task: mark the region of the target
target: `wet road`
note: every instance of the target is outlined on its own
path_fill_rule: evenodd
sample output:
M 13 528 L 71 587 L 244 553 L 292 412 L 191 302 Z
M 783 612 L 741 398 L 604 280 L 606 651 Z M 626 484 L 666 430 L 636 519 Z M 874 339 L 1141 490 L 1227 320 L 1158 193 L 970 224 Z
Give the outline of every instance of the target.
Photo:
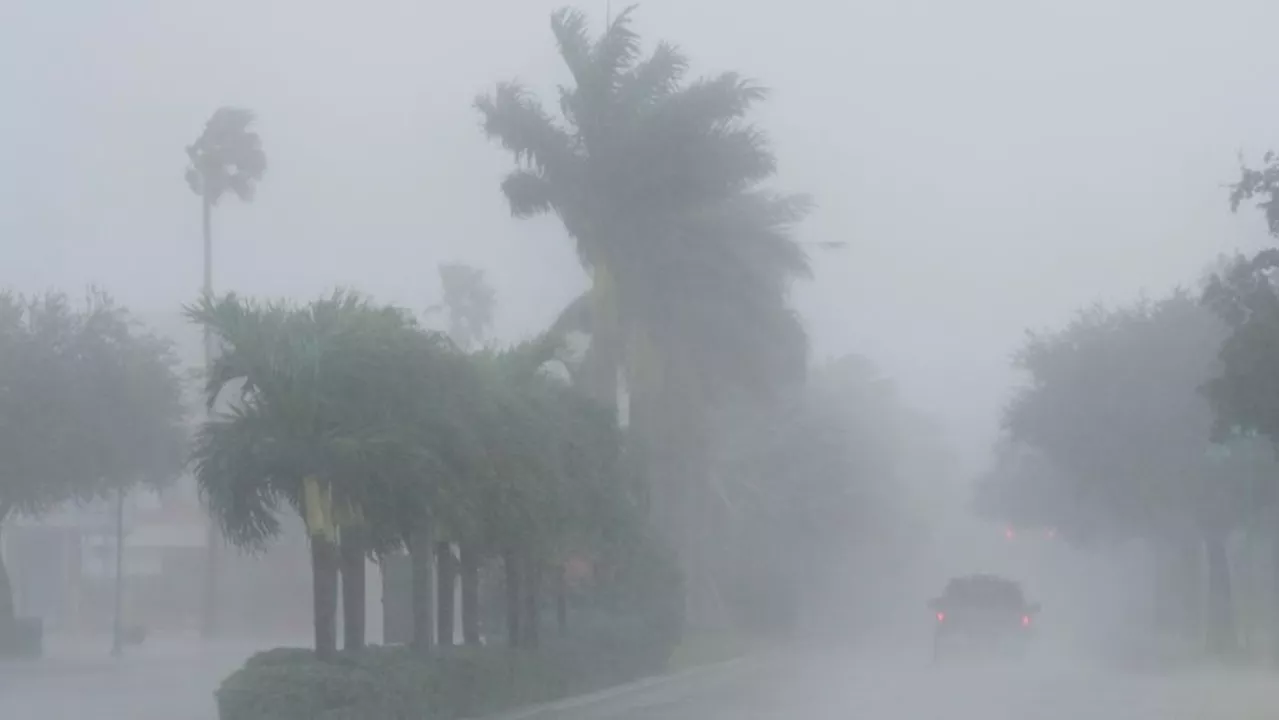
M 555 709 L 519 720 L 859 720 L 1259 720 L 1277 717 L 1277 681 L 1274 673 L 1198 667 L 1160 673 L 1107 672 L 1067 663 L 1038 663 L 1016 668 L 1000 667 L 937 669 L 902 656 L 894 658 L 827 654 L 794 658 L 741 673 L 714 678 L 680 692 L 666 692 L 659 687 L 646 696 L 622 697 L 590 707 Z
M 810 652 L 649 686 L 589 703 L 524 714 L 521 720 L 873 720 L 1256 720 L 1277 717 L 1277 683 L 1275 673 L 1197 667 L 1159 673 L 1107 672 L 1081 664 L 1041 662 L 1015 668 L 931 668 L 920 658 L 904 655 L 891 657 L 866 654 Z M 250 647 L 221 647 L 132 656 L 121 661 L 49 661 L 35 666 L 0 665 L 0 718 L 7 720 L 214 720 L 212 691 L 218 681 L 250 651 Z
M 72 649 L 54 648 L 49 657 L 37 662 L 0 662 L 0 720 L 214 720 L 216 716 L 212 693 L 218 682 L 261 646 L 247 641 L 204 644 L 196 641 L 177 643 L 154 642 L 150 647 L 131 648 L 122 659 L 112 659 L 105 650 L 110 644 L 102 640 Z

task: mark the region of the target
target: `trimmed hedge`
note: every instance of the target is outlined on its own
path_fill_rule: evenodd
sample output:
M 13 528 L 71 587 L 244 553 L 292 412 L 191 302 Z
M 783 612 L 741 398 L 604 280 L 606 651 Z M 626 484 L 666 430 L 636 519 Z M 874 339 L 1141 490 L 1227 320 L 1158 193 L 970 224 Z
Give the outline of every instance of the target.
M 341 655 L 332 662 L 320 662 L 309 649 L 280 648 L 259 653 L 224 681 L 216 693 L 220 720 L 448 720 L 478 716 L 528 704 L 535 704 L 591 691 L 662 672 L 672 651 L 669 642 L 635 634 L 636 627 L 592 631 L 568 640 L 551 640 L 538 650 L 511 650 L 501 646 L 443 648 L 428 656 L 418 656 L 405 647 L 370 647 L 355 655 Z

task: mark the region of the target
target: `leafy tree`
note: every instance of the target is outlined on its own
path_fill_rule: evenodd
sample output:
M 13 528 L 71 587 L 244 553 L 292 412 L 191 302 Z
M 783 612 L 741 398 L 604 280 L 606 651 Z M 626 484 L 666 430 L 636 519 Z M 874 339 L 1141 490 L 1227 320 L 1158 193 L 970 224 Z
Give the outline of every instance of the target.
M 1207 390 L 1215 414 L 1217 435 L 1254 434 L 1270 441 L 1272 446 L 1280 446 L 1280 373 L 1275 369 L 1280 358 L 1280 295 L 1276 289 L 1275 269 L 1280 265 L 1280 249 L 1271 247 L 1251 256 L 1236 255 L 1224 259 L 1204 290 L 1203 300 L 1230 328 L 1230 335 L 1220 347 L 1221 372 L 1208 383 Z M 1272 237 L 1280 237 L 1280 156 L 1268 151 L 1263 157 L 1261 170 L 1242 164 L 1239 181 L 1231 188 L 1230 211 L 1238 211 L 1244 201 L 1256 199 Z M 1280 603 L 1280 503 L 1275 503 L 1270 524 L 1275 566 L 1272 570 L 1272 603 Z M 1280 614 L 1272 614 L 1272 654 L 1280 665 Z
M 1211 409 L 1195 388 L 1216 372 L 1214 349 L 1227 333 L 1221 323 L 1184 291 L 1161 300 L 1118 309 L 1090 308 L 1059 331 L 1030 334 L 1015 363 L 1030 379 L 1019 391 L 1004 416 L 1009 441 L 1035 452 L 1028 462 L 1039 471 L 1016 470 L 1023 480 L 1034 482 L 1039 501 L 1011 499 L 1005 507 L 1019 507 L 1022 518 L 1050 521 L 1075 533 L 1116 538 L 1139 537 L 1159 542 L 1198 537 L 1205 547 L 1209 578 L 1208 636 L 1211 649 L 1223 651 L 1234 643 L 1226 538 L 1256 509 L 1275 502 L 1274 485 L 1258 479 L 1274 475 L 1274 467 L 1261 466 L 1245 439 L 1223 446 L 1210 443 Z
M 226 349 L 213 363 L 207 390 L 210 407 L 226 392 L 230 408 L 207 421 L 198 435 L 194 454 L 198 485 L 227 537 L 240 547 L 257 548 L 279 532 L 279 513 L 288 506 L 302 515 L 311 538 L 317 654 L 327 658 L 336 650 L 335 623 L 339 552 L 343 569 L 346 646 L 350 649 L 363 645 L 364 588 L 363 569 L 366 551 L 389 548 L 417 528 L 443 487 L 426 481 L 441 477 L 442 458 L 429 443 L 440 437 L 448 403 L 438 402 L 448 348 L 439 336 L 418 330 L 404 311 L 377 306 L 352 293 L 337 293 L 300 309 L 286 304 L 242 301 L 231 294 L 217 301 L 207 297 L 187 310 L 189 318 L 207 327 Z
M 760 392 L 803 377 L 806 349 L 805 332 L 787 302 L 789 282 L 808 273 L 807 258 L 789 234 L 809 206 L 804 198 L 770 193 L 760 185 L 774 174 L 776 162 L 762 133 L 744 118 L 765 95 L 764 89 L 732 72 L 685 83 L 689 60 L 672 45 L 661 43 L 644 58 L 627 9 L 616 17 L 600 38 L 591 41 L 583 13 L 566 9 L 553 14 L 551 31 L 575 84 L 560 91 L 561 119 L 553 119 L 521 84 L 505 83 L 476 101 L 487 134 L 515 156 L 517 166 L 501 185 L 515 217 L 553 212 L 562 220 L 592 281 L 590 292 L 567 308 L 558 328 L 587 330 L 591 337 L 586 376 L 594 397 L 611 407 L 616 403 L 620 370 L 625 371 L 631 426 L 641 432 L 654 457 L 660 517 L 673 537 L 686 537 L 682 554 L 687 572 L 694 580 L 701 508 L 707 504 L 709 409 L 743 391 Z
M 186 439 L 176 358 L 169 343 L 141 329 L 107 294 L 91 290 L 82 306 L 74 306 L 65 295 L 53 293 L 31 299 L 0 293 L 0 452 L 6 460 L 0 475 L 0 523 L 16 514 L 37 516 L 67 501 L 95 499 L 138 483 L 160 485 L 178 477 L 186 461 Z M 8 577 L 0 563 L 0 624 L 12 620 L 14 610 Z

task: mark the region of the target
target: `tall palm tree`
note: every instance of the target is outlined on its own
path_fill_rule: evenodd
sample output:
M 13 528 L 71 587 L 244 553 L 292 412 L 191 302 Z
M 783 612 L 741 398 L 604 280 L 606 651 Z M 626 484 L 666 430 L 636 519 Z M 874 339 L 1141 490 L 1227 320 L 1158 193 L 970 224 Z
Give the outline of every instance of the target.
M 562 220 L 592 281 L 590 292 L 567 310 L 591 335 L 588 376 L 595 397 L 612 406 L 617 396 L 621 369 L 630 398 L 630 420 L 671 463 L 660 471 L 660 515 L 681 538 L 686 573 L 695 574 L 694 546 L 706 539 L 694 536 L 706 478 L 707 410 L 731 394 L 770 388 L 803 377 L 806 352 L 805 331 L 788 304 L 790 282 L 809 273 L 806 253 L 791 239 L 791 229 L 809 207 L 804 197 L 773 194 L 760 185 L 775 173 L 776 162 L 763 134 L 745 119 L 749 111 L 766 96 L 763 88 L 733 72 L 685 83 L 689 60 L 673 46 L 663 43 L 643 58 L 626 9 L 592 42 L 583 13 L 564 9 L 552 15 L 552 32 L 575 84 L 560 89 L 561 118 L 553 118 L 521 84 L 507 82 L 476 101 L 486 133 L 514 155 L 517 165 L 501 186 L 515 217 L 554 213 Z
M 267 163 L 260 136 L 252 129 L 255 117 L 252 112 L 243 108 L 223 107 L 216 110 L 207 122 L 201 134 L 186 150 L 189 162 L 184 177 L 191 191 L 202 199 L 203 268 L 201 293 L 209 297 L 213 292 L 213 259 L 212 212 L 222 198 L 231 192 L 243 202 L 253 201 L 257 184 L 265 174 Z M 216 631 L 218 549 L 221 543 L 215 523 L 210 523 L 207 541 L 206 573 L 203 603 L 202 631 L 208 637 Z M 210 335 L 206 332 L 204 336 L 205 369 L 210 367 L 213 352 Z

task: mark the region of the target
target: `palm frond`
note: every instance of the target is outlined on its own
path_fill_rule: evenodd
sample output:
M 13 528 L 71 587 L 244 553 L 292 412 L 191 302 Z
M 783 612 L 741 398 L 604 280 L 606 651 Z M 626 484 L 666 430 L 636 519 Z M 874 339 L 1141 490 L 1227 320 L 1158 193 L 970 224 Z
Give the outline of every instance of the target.
M 592 64 L 592 45 L 588 32 L 585 14 L 579 10 L 566 7 L 554 12 L 551 19 L 551 27 L 561 56 L 577 83 L 581 85 L 589 83 L 593 69 Z
M 272 426 L 256 408 L 235 408 L 228 414 L 206 421 L 196 435 L 192 455 L 197 486 L 211 514 L 233 544 L 246 549 L 260 549 L 280 531 L 280 502 L 299 491 L 293 487 L 301 478 L 278 475 L 278 471 L 288 465 L 287 458 L 281 456 L 281 439 L 273 435 Z
M 518 163 L 552 177 L 565 177 L 572 172 L 574 161 L 573 140 L 566 132 L 559 128 L 536 100 L 519 83 L 499 83 L 493 94 L 480 96 L 473 104 L 483 117 L 482 127 L 487 137 L 498 140 L 504 148 L 513 153 Z
M 681 126 L 697 126 L 709 128 L 742 119 L 754 105 L 767 97 L 767 89 L 733 72 L 727 72 L 715 77 L 702 79 L 670 95 L 655 108 L 656 121 Z
M 596 76 L 595 81 L 599 86 L 599 90 L 609 92 L 616 88 L 621 77 L 634 65 L 639 53 L 639 35 L 631 28 L 632 20 L 631 16 L 637 5 L 630 5 L 622 10 L 612 21 L 602 36 L 596 43 L 592 51 L 592 65 Z
M 554 198 L 555 185 L 541 172 L 527 169 L 517 169 L 508 174 L 501 183 L 501 189 L 508 202 L 512 216 L 519 218 L 526 218 L 549 212 L 555 207 Z
M 192 191 L 207 198 L 215 205 L 227 191 L 233 192 L 243 201 L 252 200 L 256 183 L 261 180 L 267 170 L 267 161 L 260 137 L 252 128 L 256 118 L 252 112 L 244 108 L 221 107 L 212 114 L 199 138 L 186 149 L 190 164 L 186 172 L 186 179 Z
M 644 113 L 655 103 L 664 99 L 678 90 L 680 83 L 689 67 L 689 60 L 673 45 L 664 42 L 659 43 L 650 57 L 639 63 L 619 80 L 619 103 L 630 113 Z

